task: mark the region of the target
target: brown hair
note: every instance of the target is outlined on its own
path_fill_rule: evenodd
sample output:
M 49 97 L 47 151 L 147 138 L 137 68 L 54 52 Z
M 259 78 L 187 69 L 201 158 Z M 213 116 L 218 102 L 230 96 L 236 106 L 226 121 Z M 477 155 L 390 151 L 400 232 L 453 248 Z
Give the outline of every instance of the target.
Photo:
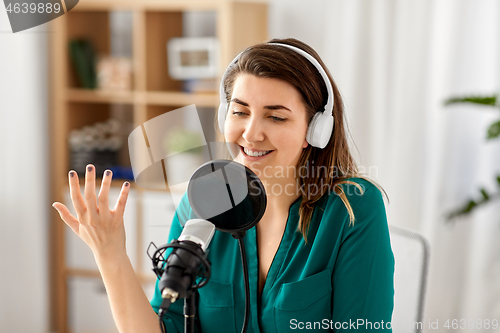
M 287 39 L 272 39 L 269 43 L 257 44 L 245 50 L 236 63 L 228 72 L 224 84 L 227 103 L 229 104 L 234 83 L 240 73 L 250 74 L 260 77 L 281 79 L 293 85 L 301 95 L 306 108 L 307 116 L 307 122 L 309 123 L 317 111 L 323 111 L 327 101 L 328 95 L 325 83 L 315 66 L 307 59 L 293 50 L 272 43 L 287 44 L 301 49 L 313 56 L 321 65 L 327 74 L 333 88 L 334 100 L 333 114 L 335 121 L 333 134 L 324 150 L 310 145 L 304 149 L 296 167 L 299 171 L 297 181 L 299 188 L 305 190 L 301 191 L 302 200 L 299 210 L 299 228 L 307 242 L 307 233 L 311 220 L 315 203 L 325 194 L 325 190 L 334 189 L 335 193 L 340 196 L 350 215 L 350 224 L 354 223 L 354 216 L 353 211 L 342 188 L 341 184 L 354 184 L 362 192 L 361 185 L 345 180 L 351 177 L 359 177 L 357 166 L 349 150 L 347 139 L 347 134 L 344 128 L 344 107 L 340 93 L 330 73 L 316 52 L 308 45 L 298 40 L 291 38 Z M 316 172 L 309 172 L 312 166 Z M 303 78 L 312 78 L 307 80 Z

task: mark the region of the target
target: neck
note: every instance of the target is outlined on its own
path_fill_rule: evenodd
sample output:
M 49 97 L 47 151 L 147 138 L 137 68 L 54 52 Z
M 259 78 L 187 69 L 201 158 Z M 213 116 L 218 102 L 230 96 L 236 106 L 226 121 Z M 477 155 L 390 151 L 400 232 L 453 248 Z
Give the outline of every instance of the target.
M 267 207 L 266 212 L 288 211 L 293 202 L 300 197 L 300 193 L 295 179 L 266 179 L 262 181 L 264 185 L 266 191 L 267 199 Z

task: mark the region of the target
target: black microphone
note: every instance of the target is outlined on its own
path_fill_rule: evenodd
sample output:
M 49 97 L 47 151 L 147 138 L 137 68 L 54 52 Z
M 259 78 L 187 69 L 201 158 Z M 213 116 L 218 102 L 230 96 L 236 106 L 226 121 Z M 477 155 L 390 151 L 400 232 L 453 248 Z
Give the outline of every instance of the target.
M 200 219 L 195 219 L 187 221 L 179 238 L 171 243 L 173 250 L 166 260 L 164 271 L 159 284 L 159 288 L 164 299 L 168 299 L 172 303 L 179 299 L 185 298 L 187 292 L 191 289 L 196 278 L 204 269 L 208 269 L 206 262 L 206 250 L 214 234 L 215 226 L 210 222 Z
M 151 258 L 153 263 L 153 270 L 159 279 L 159 288 L 163 300 L 159 308 L 158 314 L 161 331 L 166 332 L 163 323 L 163 318 L 172 303 L 181 298 L 185 298 L 185 304 L 184 308 L 186 332 L 194 332 L 195 298 L 195 291 L 206 284 L 210 277 L 210 264 L 207 258 L 206 250 L 215 232 L 215 226 L 210 222 L 200 219 L 194 219 L 187 221 L 181 234 L 178 239 L 157 249 Z M 168 248 L 173 248 L 172 252 L 165 258 L 165 253 Z M 202 278 L 197 283 L 197 278 Z M 155 245 L 151 242 L 150 247 Z

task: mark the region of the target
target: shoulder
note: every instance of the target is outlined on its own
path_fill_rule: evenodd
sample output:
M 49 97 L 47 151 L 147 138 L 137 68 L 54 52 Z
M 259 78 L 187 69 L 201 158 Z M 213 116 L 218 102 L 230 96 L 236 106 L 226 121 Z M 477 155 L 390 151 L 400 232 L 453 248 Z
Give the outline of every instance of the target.
M 324 204 L 325 214 L 332 216 L 342 216 L 343 224 L 343 228 L 349 229 L 380 228 L 387 229 L 387 220 L 385 206 L 381 191 L 375 184 L 364 178 L 348 178 L 337 185 L 341 191 L 330 191 Z M 354 221 L 350 220 L 352 215 Z
M 338 183 L 334 186 L 339 190 L 332 189 L 328 195 L 328 203 L 339 200 L 340 195 L 344 194 L 352 209 L 357 209 L 381 207 L 385 207 L 381 191 L 375 184 L 368 180 L 363 178 L 359 178 L 349 178 Z

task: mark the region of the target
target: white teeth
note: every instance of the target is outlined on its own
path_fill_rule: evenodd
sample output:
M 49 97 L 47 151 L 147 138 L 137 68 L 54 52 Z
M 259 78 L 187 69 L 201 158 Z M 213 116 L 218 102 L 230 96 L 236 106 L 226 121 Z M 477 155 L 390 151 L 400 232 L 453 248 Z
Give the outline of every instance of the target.
M 265 155 L 272 151 L 273 150 L 268 151 L 254 152 L 251 151 L 246 148 L 244 148 L 244 151 L 248 156 L 257 157 Z

